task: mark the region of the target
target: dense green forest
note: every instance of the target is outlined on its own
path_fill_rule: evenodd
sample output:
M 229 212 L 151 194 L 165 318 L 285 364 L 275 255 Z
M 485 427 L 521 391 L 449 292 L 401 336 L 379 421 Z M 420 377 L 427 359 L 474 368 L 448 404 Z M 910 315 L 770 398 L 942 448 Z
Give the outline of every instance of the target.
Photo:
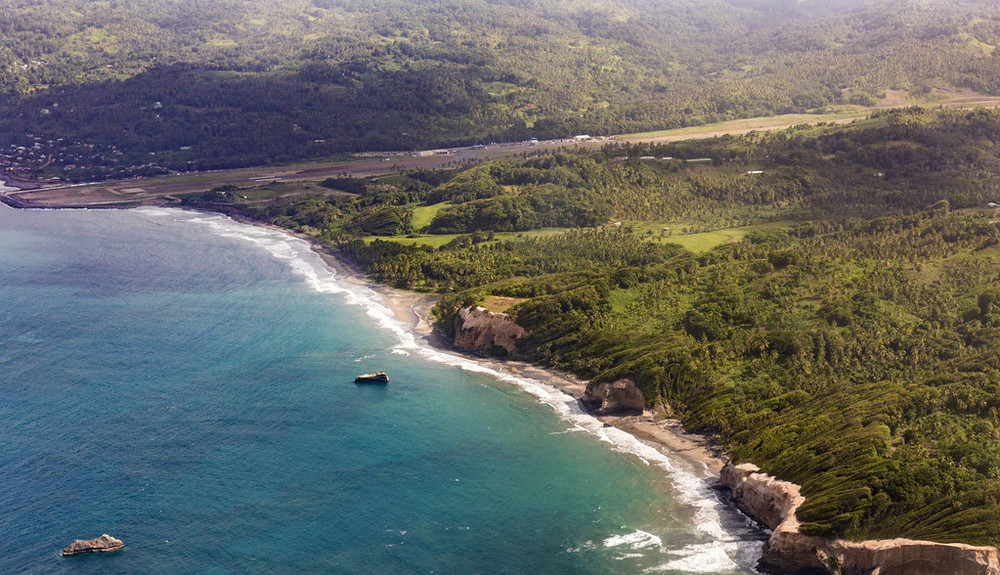
M 0 14 L 0 148 L 31 146 L 35 139 L 58 141 L 37 165 L 74 167 L 62 175 L 77 179 L 273 163 L 340 152 L 380 149 L 409 150 L 442 145 L 570 136 L 577 133 L 616 134 L 844 105 L 872 106 L 888 89 L 925 94 L 937 85 L 1000 94 L 1000 17 L 992 0 L 807 1 L 763 0 L 499 0 L 375 0 L 196 1 L 192 0 L 7 0 Z
M 998 545 L 1000 536 L 1000 256 L 1000 211 L 987 204 L 1000 199 L 1000 111 L 944 112 L 908 109 L 884 112 L 846 126 L 829 125 L 665 145 L 610 145 L 600 150 L 499 161 L 455 172 L 411 172 L 373 180 L 334 179 L 290 193 L 294 184 L 277 182 L 247 189 L 220 189 L 186 200 L 198 206 L 231 211 L 307 233 L 354 260 L 374 279 L 402 287 L 440 291 L 445 295 L 435 310 L 447 330 L 458 307 L 502 295 L 518 303 L 508 311 L 531 333 L 519 341 L 518 355 L 600 382 L 629 376 L 641 386 L 650 406 L 660 405 L 693 430 L 712 431 L 737 462 L 750 460 L 776 476 L 801 484 L 808 500 L 798 513 L 805 532 L 854 538 L 898 537 Z M 705 230 L 749 225 L 743 240 L 694 252 L 680 246 Z

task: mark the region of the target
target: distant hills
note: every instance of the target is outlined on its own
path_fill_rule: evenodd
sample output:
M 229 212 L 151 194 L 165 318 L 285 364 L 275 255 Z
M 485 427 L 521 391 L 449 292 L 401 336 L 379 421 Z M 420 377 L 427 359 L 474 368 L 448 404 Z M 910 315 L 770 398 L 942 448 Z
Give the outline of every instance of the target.
M 900 0 L 894 2 L 787 0 L 626 0 L 616 1 L 548 0 L 434 0 L 137 1 L 23 0 L 6 3 L 0 21 L 0 146 L 26 145 L 32 136 L 93 146 L 92 165 L 78 174 L 80 178 L 122 175 L 142 164 L 151 170 L 215 168 L 278 162 L 346 151 L 423 148 L 443 145 L 564 136 L 576 133 L 609 134 L 692 125 L 743 117 L 877 103 L 888 89 L 921 95 L 940 85 L 1000 94 L 1000 9 L 988 1 Z M 67 163 L 55 152 L 48 173 Z

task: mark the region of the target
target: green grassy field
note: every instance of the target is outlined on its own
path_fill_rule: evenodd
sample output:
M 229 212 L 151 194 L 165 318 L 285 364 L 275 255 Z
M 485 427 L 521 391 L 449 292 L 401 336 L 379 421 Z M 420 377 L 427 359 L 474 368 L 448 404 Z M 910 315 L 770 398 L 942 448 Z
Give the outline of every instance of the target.
M 786 229 L 792 226 L 795 222 L 791 221 L 778 221 L 763 224 L 723 229 L 706 232 L 682 235 L 675 235 L 657 240 L 661 243 L 667 243 L 679 245 L 692 252 L 702 252 L 707 251 L 719 245 L 738 242 L 748 234 L 754 231 L 777 230 Z
M 680 234 L 679 230 L 693 223 L 687 222 L 623 222 L 630 227 L 635 235 L 646 235 L 654 242 L 666 244 L 675 244 L 693 252 L 705 252 L 721 244 L 738 242 L 749 233 L 756 231 L 787 229 L 796 223 L 790 219 L 754 225 L 720 229 L 707 232 Z M 399 236 L 368 236 L 364 238 L 367 243 L 377 239 L 395 242 L 404 245 L 428 246 L 438 248 L 463 234 L 433 234 L 419 235 L 415 234 L 409 237 Z M 569 231 L 565 228 L 546 228 L 522 232 L 501 232 L 495 234 L 496 240 L 511 239 L 519 236 L 526 237 L 535 237 L 548 236 Z M 658 237 L 659 232 L 666 227 L 671 227 L 673 234 Z M 440 209 L 442 203 L 434 206 L 421 207 L 416 210 Z M 417 213 L 413 215 L 416 223 Z
M 414 234 L 413 237 L 395 236 L 367 236 L 363 239 L 368 243 L 377 239 L 395 242 L 404 245 L 431 246 L 429 247 L 437 248 L 464 234 L 450 234 L 418 235 Z M 520 236 L 527 237 L 537 237 L 555 235 L 569 230 L 562 228 L 545 228 L 543 229 L 520 232 L 500 232 L 495 234 L 496 240 L 509 239 Z
M 617 138 L 623 140 L 636 140 L 660 138 L 704 138 L 727 133 L 737 133 L 754 130 L 766 131 L 804 124 L 814 124 L 824 122 L 843 122 L 866 117 L 874 109 L 849 105 L 826 108 L 822 113 L 796 114 L 789 114 L 733 120 L 682 128 L 619 135 Z
M 777 230 L 789 228 L 797 222 L 791 220 L 781 220 L 745 226 L 722 228 L 710 231 L 693 233 L 682 232 L 689 227 L 705 227 L 704 222 L 686 221 L 658 222 L 654 221 L 623 221 L 623 225 L 631 229 L 634 234 L 658 243 L 678 245 L 692 252 L 704 252 L 722 244 L 738 242 L 749 233 L 756 231 Z
M 413 210 L 412 224 L 415 230 L 422 230 L 428 226 L 439 211 L 451 203 L 446 201 L 428 206 L 419 206 Z

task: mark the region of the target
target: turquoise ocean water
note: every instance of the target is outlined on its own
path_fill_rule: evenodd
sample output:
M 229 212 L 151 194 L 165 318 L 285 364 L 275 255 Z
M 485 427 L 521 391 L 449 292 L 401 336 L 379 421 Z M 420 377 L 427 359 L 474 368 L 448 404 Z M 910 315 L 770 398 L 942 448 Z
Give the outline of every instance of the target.
M 763 535 L 715 498 L 703 469 L 651 448 L 582 414 L 570 399 L 541 384 L 497 373 L 482 364 L 428 348 L 397 322 L 370 289 L 341 282 L 302 241 L 278 232 L 240 224 L 220 216 L 170 210 L 98 211 L 19 211 L 0 205 L 0 575 L 363 574 L 536 574 L 751 573 Z M 106 533 L 126 541 L 124 551 L 63 559 L 58 552 L 71 541 Z M 388 386 L 353 385 L 354 374 L 384 368 L 393 378 Z

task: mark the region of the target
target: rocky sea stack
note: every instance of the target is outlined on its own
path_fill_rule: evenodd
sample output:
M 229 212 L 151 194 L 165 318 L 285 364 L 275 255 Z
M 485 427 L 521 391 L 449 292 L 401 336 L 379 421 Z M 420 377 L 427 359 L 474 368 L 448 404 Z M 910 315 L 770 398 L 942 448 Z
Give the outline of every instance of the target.
M 502 357 L 519 358 L 515 343 L 517 339 L 527 335 L 527 331 L 517 323 L 513 317 L 505 313 L 492 312 L 481 306 L 460 308 L 454 320 L 454 334 L 453 343 L 456 349 L 476 351 Z
M 122 541 L 103 533 L 100 537 L 90 540 L 77 540 L 65 547 L 62 552 L 62 556 L 67 556 L 90 553 L 110 552 L 121 549 L 124 545 Z
M 629 413 L 641 414 L 645 407 L 645 399 L 643 393 L 631 379 L 621 379 L 614 382 L 589 385 L 582 401 L 596 415 L 603 415 Z

